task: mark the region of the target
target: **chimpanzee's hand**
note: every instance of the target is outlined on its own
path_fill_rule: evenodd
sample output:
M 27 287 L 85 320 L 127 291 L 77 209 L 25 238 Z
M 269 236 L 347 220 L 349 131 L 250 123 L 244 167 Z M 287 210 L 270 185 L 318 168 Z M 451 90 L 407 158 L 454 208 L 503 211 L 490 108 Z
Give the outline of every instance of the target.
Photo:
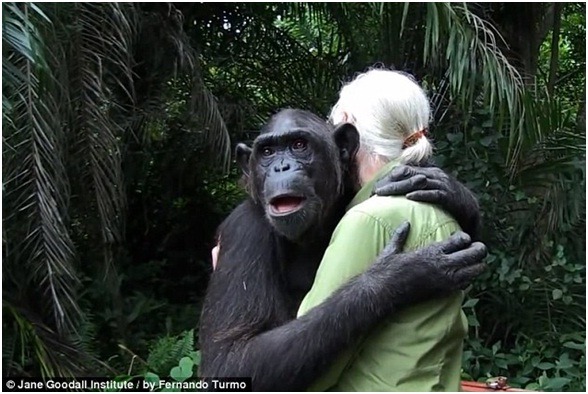
M 417 167 L 405 165 L 399 165 L 391 173 L 378 181 L 375 188 L 375 193 L 380 196 L 399 195 L 404 195 L 411 200 L 435 204 L 440 206 L 455 218 L 463 230 L 475 240 L 479 239 L 480 213 L 478 201 L 471 191 L 458 181 L 437 167 Z
M 473 279 L 483 272 L 486 266 L 483 260 L 487 253 L 485 245 L 479 242 L 472 243 L 470 237 L 462 232 L 455 233 L 446 241 L 435 243 L 411 252 L 400 253 L 409 233 L 410 225 L 406 222 L 397 228 L 391 241 L 381 253 L 375 263 L 366 273 L 377 279 L 379 283 L 386 287 L 391 297 L 390 302 L 396 307 L 415 303 L 467 287 Z

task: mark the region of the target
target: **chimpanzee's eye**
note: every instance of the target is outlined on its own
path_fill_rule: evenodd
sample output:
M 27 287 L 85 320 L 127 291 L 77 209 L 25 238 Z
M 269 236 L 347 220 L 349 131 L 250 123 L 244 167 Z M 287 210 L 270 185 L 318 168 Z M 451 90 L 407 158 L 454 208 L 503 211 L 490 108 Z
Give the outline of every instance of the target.
M 266 157 L 271 156 L 274 152 L 272 148 L 268 147 L 263 147 L 261 151 L 262 155 Z
M 307 145 L 307 141 L 303 139 L 298 139 L 294 141 L 292 145 L 292 149 L 298 151 L 302 151 L 306 149 Z

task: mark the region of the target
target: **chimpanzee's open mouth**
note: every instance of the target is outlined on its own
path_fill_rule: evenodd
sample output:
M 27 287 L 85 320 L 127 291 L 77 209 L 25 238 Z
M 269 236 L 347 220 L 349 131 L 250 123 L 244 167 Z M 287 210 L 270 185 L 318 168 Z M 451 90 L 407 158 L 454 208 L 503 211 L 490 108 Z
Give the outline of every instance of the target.
M 294 212 L 300 209 L 304 203 L 305 197 L 295 196 L 282 195 L 272 198 L 270 202 L 270 209 L 272 214 L 277 215 L 286 215 Z

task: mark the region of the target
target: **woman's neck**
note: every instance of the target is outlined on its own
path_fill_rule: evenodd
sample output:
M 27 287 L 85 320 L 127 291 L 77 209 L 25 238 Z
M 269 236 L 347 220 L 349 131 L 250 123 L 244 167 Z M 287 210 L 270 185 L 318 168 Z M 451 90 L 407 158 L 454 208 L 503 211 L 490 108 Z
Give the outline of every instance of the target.
M 372 180 L 381 168 L 386 164 L 380 157 L 372 155 L 363 151 L 362 152 L 361 148 L 356 157 L 357 159 L 358 176 L 361 187 Z

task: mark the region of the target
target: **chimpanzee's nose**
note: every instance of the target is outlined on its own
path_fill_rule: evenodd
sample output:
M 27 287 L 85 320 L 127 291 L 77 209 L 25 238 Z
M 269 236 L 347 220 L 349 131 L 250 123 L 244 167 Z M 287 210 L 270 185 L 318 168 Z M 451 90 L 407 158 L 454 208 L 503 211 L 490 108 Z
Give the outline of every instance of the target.
M 288 171 L 290 168 L 290 164 L 286 162 L 285 164 L 283 160 L 280 163 L 274 166 L 274 171 L 277 172 L 281 172 Z

